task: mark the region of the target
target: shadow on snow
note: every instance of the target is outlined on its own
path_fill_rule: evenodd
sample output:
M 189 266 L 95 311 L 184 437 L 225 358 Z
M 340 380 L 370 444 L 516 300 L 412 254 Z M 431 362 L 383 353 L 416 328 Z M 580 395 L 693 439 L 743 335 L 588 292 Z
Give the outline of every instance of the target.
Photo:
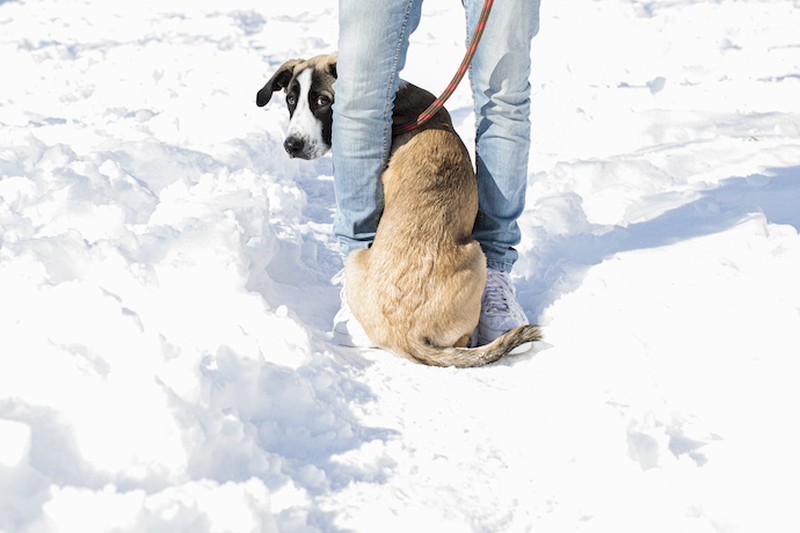
M 616 253 L 665 246 L 693 238 L 722 232 L 734 226 L 751 214 L 762 213 L 770 223 L 790 225 L 800 232 L 800 167 L 768 169 L 765 173 L 741 177 L 732 177 L 721 181 L 718 187 L 702 192 L 699 198 L 650 220 L 625 226 L 618 226 L 603 234 L 580 234 L 557 236 L 544 240 L 527 255 L 537 265 L 534 275 L 519 283 L 519 296 L 526 313 L 534 320 L 565 292 L 570 292 L 580 285 L 583 275 L 575 275 L 575 270 L 585 271 Z

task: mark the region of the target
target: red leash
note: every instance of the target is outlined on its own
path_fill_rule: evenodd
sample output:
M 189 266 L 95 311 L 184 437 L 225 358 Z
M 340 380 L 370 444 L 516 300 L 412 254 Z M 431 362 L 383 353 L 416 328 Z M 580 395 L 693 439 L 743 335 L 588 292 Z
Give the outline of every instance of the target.
M 473 35 L 462 62 L 458 70 L 450 83 L 440 97 L 435 100 L 426 110 L 422 112 L 415 122 L 392 127 L 395 135 L 409 132 L 424 124 L 434 116 L 439 110 L 443 108 L 444 104 L 456 89 L 466 73 L 475 54 L 486 25 L 494 0 L 485 0 L 480 16 L 475 28 Z

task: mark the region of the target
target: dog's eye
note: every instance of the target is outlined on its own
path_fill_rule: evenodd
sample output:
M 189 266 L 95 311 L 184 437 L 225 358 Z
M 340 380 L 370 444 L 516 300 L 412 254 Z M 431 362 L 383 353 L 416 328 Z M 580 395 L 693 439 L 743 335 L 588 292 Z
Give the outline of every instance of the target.
M 286 101 L 289 106 L 295 106 L 297 103 L 297 96 L 293 94 L 288 94 L 286 98 Z
M 323 107 L 328 105 L 332 102 L 331 101 L 327 96 L 321 95 L 317 97 L 316 104 L 319 107 Z

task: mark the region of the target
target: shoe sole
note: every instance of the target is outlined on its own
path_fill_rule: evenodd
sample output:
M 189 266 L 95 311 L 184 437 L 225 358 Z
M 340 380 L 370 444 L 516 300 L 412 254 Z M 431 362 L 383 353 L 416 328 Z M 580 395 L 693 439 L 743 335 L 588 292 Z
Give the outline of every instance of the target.
M 334 344 L 344 347 L 368 349 L 377 348 L 369 339 L 358 339 L 358 341 L 354 340 L 352 335 L 334 330 L 333 333 L 333 340 Z
M 509 351 L 507 355 L 518 355 L 529 352 L 533 347 L 533 342 L 529 342 L 520 345 Z M 489 340 L 479 337 L 477 346 L 482 346 L 490 343 L 494 340 Z
M 528 342 L 530 343 L 525 343 L 518 346 L 510 351 L 508 355 L 518 355 L 529 352 L 533 347 L 533 342 Z

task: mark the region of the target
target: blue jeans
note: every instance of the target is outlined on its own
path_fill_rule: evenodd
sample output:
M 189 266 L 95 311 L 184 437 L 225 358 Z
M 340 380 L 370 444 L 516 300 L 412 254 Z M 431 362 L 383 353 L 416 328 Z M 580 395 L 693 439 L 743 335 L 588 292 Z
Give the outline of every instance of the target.
M 422 0 L 339 0 L 339 50 L 333 124 L 334 185 L 337 203 L 334 231 L 345 255 L 355 249 L 370 246 L 383 208 L 380 175 L 386 165 L 391 145 L 392 106 L 408 48 L 409 37 L 419 24 Z M 521 240 L 517 220 L 524 208 L 530 140 L 530 43 L 538 28 L 539 0 L 496 0 L 485 31 L 469 71 L 476 115 L 476 167 L 479 197 L 479 210 L 473 236 L 481 245 L 490 268 L 509 272 L 517 258 L 515 247 Z M 483 0 L 464 0 L 469 40 L 483 5 Z

